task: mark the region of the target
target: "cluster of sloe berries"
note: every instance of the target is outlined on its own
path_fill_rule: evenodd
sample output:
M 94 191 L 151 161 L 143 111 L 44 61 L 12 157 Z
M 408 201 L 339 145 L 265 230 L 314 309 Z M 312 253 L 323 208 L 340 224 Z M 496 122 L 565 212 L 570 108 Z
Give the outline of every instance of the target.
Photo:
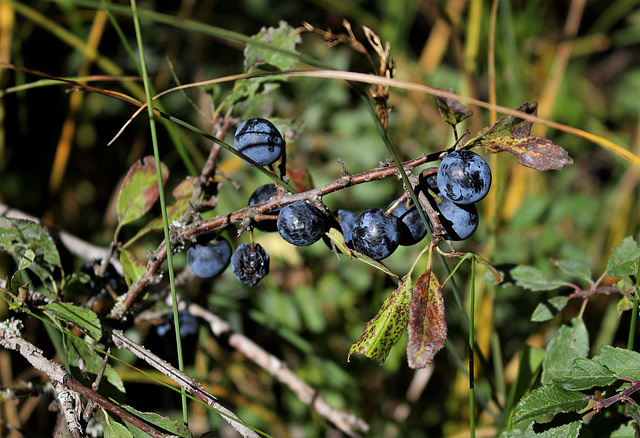
M 403 195 L 391 203 L 386 209 L 372 208 L 359 215 L 349 210 L 340 209 L 328 215 L 317 206 L 305 201 L 297 201 L 266 214 L 278 217 L 254 222 L 252 226 L 263 231 L 277 231 L 284 240 L 296 246 L 308 246 L 324 238 L 329 228 L 337 228 L 343 235 L 346 246 L 375 260 L 381 260 L 389 256 L 400 246 L 414 245 L 423 239 L 427 233 L 427 229 L 410 197 Z M 478 224 L 478 215 L 475 203 L 484 198 L 489 190 L 492 178 L 490 168 L 484 159 L 474 152 L 463 149 L 451 151 L 443 158 L 439 167 L 426 169 L 420 175 L 416 191 L 424 194 L 432 209 L 437 213 L 438 227 L 431 227 L 441 230 L 441 237 L 450 240 L 464 240 L 472 235 Z M 232 254 L 230 243 L 222 237 L 212 241 L 199 243 L 189 248 L 187 254 L 189 264 L 194 273 L 200 277 L 209 278 L 217 276 L 230 264 L 237 279 L 244 284 L 254 286 L 269 273 L 269 256 L 259 244 L 240 244 Z M 282 156 L 285 146 L 283 137 L 272 123 L 264 119 L 248 119 L 239 126 L 234 137 L 234 147 L 260 166 L 270 166 Z M 249 199 L 248 206 L 258 205 L 270 200 L 277 192 L 276 184 L 267 184 L 257 188 Z

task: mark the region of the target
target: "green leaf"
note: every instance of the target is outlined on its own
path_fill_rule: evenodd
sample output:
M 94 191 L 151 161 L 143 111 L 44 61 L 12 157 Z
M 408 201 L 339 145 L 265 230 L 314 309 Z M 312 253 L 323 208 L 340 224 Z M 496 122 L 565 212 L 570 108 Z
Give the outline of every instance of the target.
M 633 404 L 628 404 L 627 409 L 627 415 L 631 417 L 633 420 L 633 422 L 636 427 L 640 427 L 640 406 Z M 635 434 L 633 438 L 636 438 Z
M 634 275 L 638 274 L 638 270 L 640 258 L 640 248 L 635 241 L 633 237 L 629 236 L 624 239 L 621 244 L 615 247 L 607 263 L 607 274 L 614 277 L 621 277 Z
M 556 316 L 559 312 L 563 310 L 570 298 L 566 296 L 556 296 L 558 297 L 553 297 L 545 301 L 538 304 L 532 315 L 531 320 L 535 322 L 541 322 L 549 320 Z
M 465 120 L 473 114 L 473 111 L 469 108 L 463 105 L 455 99 L 445 98 L 436 96 L 439 111 L 442 118 L 446 123 L 452 126 L 455 126 Z M 452 88 L 443 90 L 453 92 Z
M 64 321 L 73 325 L 79 329 L 85 334 L 91 337 L 93 340 L 98 341 L 102 335 L 102 330 L 100 321 L 97 316 L 92 310 L 74 305 L 70 303 L 52 302 L 40 307 L 52 317 Z
M 617 380 L 616 375 L 600 363 L 594 360 L 583 358 L 574 359 L 571 371 L 568 376 L 555 382 L 568 390 L 582 390 L 589 389 L 593 387 L 602 387 L 610 385 Z
M 589 341 L 587 329 L 582 319 L 573 318 L 568 325 L 563 325 L 560 329 L 558 334 L 552 339 L 547 348 L 543 365 L 542 382 L 544 384 L 554 383 L 557 381 L 561 381 L 570 376 L 574 360 L 580 358 L 586 358 L 589 351 Z
M 546 280 L 542 271 L 534 267 L 522 265 L 520 265 L 511 270 L 511 275 L 516 281 L 516 285 L 534 291 L 547 291 L 556 289 L 565 285 L 567 283 L 557 280 Z
M 500 118 L 492 125 L 480 131 L 476 137 L 470 141 L 483 143 L 488 141 L 498 139 L 502 137 L 509 136 L 517 138 L 525 138 L 531 135 L 532 122 L 513 116 L 508 115 Z M 517 108 L 518 111 L 528 114 L 537 115 L 537 102 L 526 103 Z
M 409 311 L 407 356 L 409 367 L 413 369 L 423 368 L 432 362 L 436 354 L 445 344 L 447 333 L 447 327 L 445 319 L 445 308 L 442 287 L 435 275 L 428 269 L 417 281 L 410 304 Z
M 633 421 L 621 425 L 609 435 L 609 438 L 636 438 L 635 430 L 633 426 Z M 638 406 L 634 406 L 634 408 L 638 408 Z
M 572 277 L 580 279 L 589 284 L 592 280 L 592 273 L 589 265 L 583 262 L 563 260 L 559 260 L 554 262 L 560 269 Z
M 607 345 L 603 345 L 599 355 L 593 358 L 593 359 L 607 368 L 619 377 L 624 377 L 636 380 L 640 380 L 640 353 L 622 348 L 617 348 Z
M 555 420 L 549 423 L 533 423 L 529 425 L 522 438 L 578 438 L 580 435 L 580 431 L 583 424 L 582 420 L 578 420 L 562 423 L 559 425 L 552 424 Z
M 120 226 L 124 225 L 142 217 L 153 206 L 159 195 L 159 191 L 156 173 L 156 166 L 154 156 L 145 156 L 142 161 L 137 161 L 132 165 L 119 188 L 116 205 L 118 221 Z M 167 180 L 169 172 L 167 167 L 161 162 L 161 170 L 163 184 Z
M 271 27 L 267 28 L 263 27 L 258 33 L 250 38 L 244 50 L 245 61 L 245 71 L 250 72 L 257 69 L 286 71 L 294 68 L 298 59 L 290 54 L 297 54 L 295 46 L 302 41 L 300 35 L 296 33 L 294 28 L 284 21 L 280 21 L 278 28 Z
M 129 437 L 133 438 L 133 436 L 129 430 L 123 425 L 117 422 L 112 418 L 108 418 L 105 425 L 104 430 L 104 438 L 129 438 Z
M 146 264 L 135 256 L 131 251 L 125 249 L 120 252 L 120 260 L 124 274 L 125 280 L 128 286 L 130 286 L 141 277 L 144 273 L 146 269 Z
M 152 412 L 141 412 L 128 405 L 123 405 L 122 407 L 137 417 L 143 420 L 147 423 L 164 432 L 173 435 L 183 438 L 192 438 L 192 433 L 191 432 L 184 422 L 177 420 L 172 420 Z M 128 429 L 133 434 L 134 438 L 149 436 L 147 434 L 141 431 L 136 427 L 125 421 Z
M 391 349 L 396 343 L 404 331 L 408 321 L 409 304 L 411 300 L 412 290 L 411 278 L 407 278 L 399 280 L 397 289 L 392 292 L 384 301 L 376 316 L 366 323 L 363 333 L 357 342 L 351 346 L 347 359 L 348 362 L 353 353 L 361 354 L 371 359 L 376 359 L 383 363 L 388 356 Z
M 398 274 L 393 273 L 390 269 L 383 264 L 365 255 L 347 247 L 344 241 L 344 236 L 336 228 L 331 228 L 326 234 L 334 243 L 339 251 L 351 259 L 355 258 L 393 277 L 399 278 Z
M 61 267 L 59 253 L 53 240 L 46 229 L 35 222 L 25 219 L 5 217 L 0 216 L 0 248 L 21 259 L 25 257 L 26 251 L 31 250 L 35 254 L 35 258 L 29 268 L 42 278 L 45 278 L 45 272 L 49 275 L 57 268 Z
M 576 391 L 567 390 L 558 385 L 546 385 L 532 391 L 521 399 L 515 409 L 513 420 L 515 424 L 528 420 L 532 420 L 541 416 L 563 412 L 578 411 L 584 409 L 587 405 L 589 400 L 586 395 Z
M 80 367 L 82 361 L 82 366 L 92 375 L 97 376 L 102 366 L 103 358 L 98 351 L 91 347 L 81 339 L 71 335 L 63 336 L 65 344 L 67 355 L 70 363 L 75 366 Z M 107 363 L 104 373 L 104 376 L 110 384 L 114 386 L 120 392 L 125 393 L 125 388 L 122 379 L 112 366 Z
M 510 390 L 504 408 L 504 413 L 511 413 L 515 405 L 524 395 L 530 391 L 539 374 L 544 358 L 544 350 L 525 344 L 522 348 L 519 357 L 519 364 L 516 377 Z
M 23 283 L 21 279 L 23 270 L 29 268 L 35 259 L 35 254 L 31 249 L 25 250 L 24 256 L 19 260 L 18 269 L 11 277 L 7 283 L 8 289 L 14 295 L 9 297 L 13 300 L 9 305 L 9 309 L 12 310 L 16 309 L 22 306 L 27 295 L 28 290 Z

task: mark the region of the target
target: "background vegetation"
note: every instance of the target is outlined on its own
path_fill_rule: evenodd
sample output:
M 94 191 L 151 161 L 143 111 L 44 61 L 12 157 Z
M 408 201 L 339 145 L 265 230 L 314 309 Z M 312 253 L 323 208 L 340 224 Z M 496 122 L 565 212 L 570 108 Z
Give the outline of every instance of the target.
M 148 73 L 157 92 L 177 85 L 243 73 L 245 38 L 284 22 L 344 33 L 343 19 L 348 19 L 359 40 L 365 41 L 361 28 L 366 25 L 391 44 L 397 79 L 453 90 L 460 95 L 515 108 L 525 102 L 539 101 L 539 116 L 606 138 L 637 156 L 640 150 L 640 10 L 638 1 L 501 1 L 492 21 L 492 2 L 475 0 L 427 1 L 285 1 L 249 0 L 184 2 L 145 1 L 139 4 Z M 469 436 L 468 380 L 456 359 L 467 355 L 467 333 L 453 298 L 445 290 L 450 347 L 437 355 L 432 367 L 418 372 L 407 368 L 403 337 L 383 365 L 355 354 L 347 364 L 347 351 L 396 284 L 368 265 L 334 257 L 321 242 L 305 249 L 293 247 L 276 235 L 256 232 L 256 239 L 272 256 L 271 274 L 255 289 L 240 286 L 229 271 L 213 281 L 187 280 L 178 294 L 206 307 L 284 362 L 336 408 L 357 414 L 371 426 L 370 437 Z M 7 68 L 0 69 L 0 202 L 103 248 L 112 241 L 117 224 L 115 200 L 121 179 L 134 162 L 152 153 L 147 117 L 137 117 L 110 147 L 108 143 L 131 116 L 136 107 L 98 94 L 73 91 L 72 87 Z M 520 166 L 511 154 L 490 157 L 495 182 L 489 197 L 480 204 L 481 222 L 476 235 L 454 247 L 482 255 L 501 269 L 524 263 L 556 276 L 553 260 L 585 262 L 598 277 L 605 270 L 610 251 L 626 236 L 640 237 L 639 167 L 622 158 L 618 152 L 575 135 L 534 124 L 534 134 L 548 137 L 568 151 L 575 163 L 561 171 L 539 172 Z M 144 99 L 140 78 L 123 40 L 136 48 L 130 4 L 113 2 L 111 17 L 103 12 L 101 2 L 86 0 L 20 2 L 0 0 L 0 60 L 61 77 L 101 76 L 88 83 Z M 232 109 L 234 122 L 259 115 L 283 122 L 297 137 L 288 139 L 288 161 L 293 168 L 308 169 L 317 187 L 340 176 L 339 157 L 352 174 L 368 170 L 389 157 L 365 104 L 343 80 L 290 77 L 279 87 Z M 477 368 L 478 397 L 485 399 L 476 412 L 478 435 L 495 436 L 507 425 L 501 409 L 520 369 L 519 357 L 525 345 L 543 348 L 561 324 L 580 313 L 581 300 L 574 300 L 554 318 L 541 324 L 530 319 L 541 297 L 510 282 L 496 286 L 482 271 L 476 277 L 476 337 L 488 364 Z M 185 347 L 186 373 L 200 381 L 249 424 L 273 436 L 338 436 L 338 432 L 278 381 L 202 327 L 197 341 Z M 451 147 L 451 129 L 442 122 L 432 95 L 392 88 L 388 136 L 404 160 Z M 235 84 L 227 82 L 169 94 L 161 102 L 166 112 L 214 133 L 229 108 L 223 101 Z M 167 194 L 188 175 L 198 175 L 212 144 L 201 137 L 173 126 L 173 133 L 159 127 L 159 155 L 170 170 Z M 592 297 L 582 315 L 589 332 L 591 355 L 603 345 L 627 346 L 631 312 L 617 314 L 618 295 Z M 253 190 L 268 179 L 223 150 L 218 163 L 222 184 L 214 214 L 242 209 Z M 113 362 L 127 389 L 127 402 L 135 408 L 180 418 L 180 396 L 143 375 Z M 0 435 L 21 436 L 8 425 L 18 427 L 28 436 L 49 436 L 57 417 L 46 409 L 51 400 L 43 397 L 2 404 Z M 323 199 L 330 209 L 348 208 L 357 212 L 385 206 L 403 192 L 399 181 L 389 179 L 339 191 Z M 315 33 L 302 33 L 296 50 L 339 71 L 372 72 L 366 59 L 347 45 L 329 46 Z M 24 380 L 39 384 L 44 379 L 19 356 L 2 349 L 0 353 L 1 387 L 14 387 Z M 174 347 L 154 333 L 158 318 L 137 323 L 129 334 L 162 357 L 174 358 Z M 193 435 L 227 427 L 219 417 L 194 402 L 188 406 Z M 53 357 L 56 353 L 55 336 L 36 320 L 25 319 L 25 337 Z M 405 273 L 422 248 L 418 246 L 401 249 L 384 262 L 393 270 Z M 466 127 L 472 134 L 495 121 L 496 114 L 474 106 Z M 162 241 L 161 233 L 150 233 L 129 248 L 142 259 Z M 120 240 L 125 242 L 160 211 L 156 208 L 138 222 L 120 229 Z M 10 277 L 17 268 L 11 256 L 0 256 L 0 278 Z M 63 256 L 65 273 L 77 272 L 85 260 Z M 173 259 L 178 273 L 185 265 L 184 251 Z M 456 277 L 461 291 L 469 290 L 466 273 Z M 0 320 L 9 316 L 9 308 L 0 303 Z M 249 237 L 229 234 L 239 244 Z M 615 280 L 607 276 L 600 285 L 612 285 Z

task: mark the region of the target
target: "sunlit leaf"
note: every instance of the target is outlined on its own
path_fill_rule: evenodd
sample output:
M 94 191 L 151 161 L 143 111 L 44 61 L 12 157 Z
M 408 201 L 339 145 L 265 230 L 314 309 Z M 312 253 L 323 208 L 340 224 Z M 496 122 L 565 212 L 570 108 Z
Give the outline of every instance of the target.
M 400 278 L 397 274 L 393 273 L 390 269 L 380 262 L 373 259 L 363 254 L 349 248 L 348 248 L 344 242 L 344 237 L 336 228 L 331 228 L 326 234 L 334 243 L 339 251 L 350 258 L 355 258 L 368 264 L 395 278 Z
M 116 205 L 117 215 L 120 226 L 129 223 L 141 217 L 151 208 L 158 198 L 159 191 L 156 173 L 156 166 L 154 157 L 150 156 L 146 156 L 142 161 L 137 161 L 131 166 L 120 187 L 118 194 Z M 161 162 L 161 168 L 163 184 L 167 180 L 169 172 L 167 167 Z
M 593 360 L 601 364 L 610 370 L 618 376 L 626 377 L 636 380 L 640 380 L 640 353 L 626 349 L 618 348 L 607 345 L 603 345 L 599 355 L 593 358 Z
M 632 236 L 627 236 L 622 242 L 622 243 L 614 248 L 611 255 L 608 260 L 607 265 L 607 273 L 612 276 L 619 277 L 634 275 L 638 273 L 638 269 L 640 258 L 640 249 Z
M 532 122 L 513 116 L 503 116 L 492 125 L 480 131 L 473 139 L 469 140 L 468 145 L 483 145 L 489 153 L 496 153 L 506 151 L 518 156 L 520 164 L 540 171 L 551 170 L 558 170 L 573 163 L 566 150 L 544 137 L 531 136 Z M 537 103 L 524 103 L 518 110 L 527 114 L 536 115 L 537 111 Z
M 516 285 L 534 291 L 545 291 L 554 290 L 567 284 L 565 282 L 557 280 L 547 280 L 545 277 L 543 272 L 536 268 L 531 266 L 520 265 L 513 268 L 510 272 L 511 276 L 516 280 Z
M 104 430 L 104 438 L 134 438 L 130 431 L 124 426 L 113 419 L 109 419 L 105 425 Z
M 591 270 L 588 264 L 584 262 L 563 260 L 559 260 L 554 262 L 556 266 L 557 266 L 567 274 L 573 277 L 578 278 L 586 282 L 590 282 L 592 274 Z
M 562 326 L 557 335 L 552 338 L 547 348 L 543 365 L 542 384 L 548 384 L 563 380 L 571 375 L 574 360 L 580 358 L 586 358 L 589 351 L 589 338 L 587 329 L 582 319 L 578 318 L 574 318 L 569 323 Z
M 380 309 L 375 317 L 366 323 L 363 333 L 358 341 L 351 346 L 347 359 L 348 361 L 353 353 L 361 354 L 371 359 L 376 359 L 383 363 L 386 359 L 391 349 L 396 343 L 404 331 L 408 321 L 409 303 L 411 299 L 411 278 L 401 279 L 398 283 L 398 288 L 391 293 L 384 301 Z
M 447 98 L 436 96 L 439 111 L 442 118 L 449 125 L 455 126 L 474 114 L 472 110 L 454 99 Z M 445 89 L 443 90 L 454 92 L 450 89 Z
M 56 302 L 51 302 L 41 307 L 53 317 L 71 324 L 77 327 L 84 333 L 96 341 L 100 339 L 102 335 L 102 327 L 100 321 L 97 316 L 92 310 L 74 305 L 70 303 Z
M 447 333 L 447 327 L 445 319 L 445 308 L 442 288 L 437 277 L 428 269 L 417 281 L 414 290 L 409 309 L 408 336 L 407 355 L 409 367 L 413 369 L 423 368 L 432 362 L 436 354 L 445 344 Z
M 537 322 L 541 322 L 549 320 L 556 316 L 566 305 L 569 301 L 569 297 L 565 296 L 556 296 L 558 297 L 553 297 L 543 302 L 538 304 L 532 315 L 531 320 Z

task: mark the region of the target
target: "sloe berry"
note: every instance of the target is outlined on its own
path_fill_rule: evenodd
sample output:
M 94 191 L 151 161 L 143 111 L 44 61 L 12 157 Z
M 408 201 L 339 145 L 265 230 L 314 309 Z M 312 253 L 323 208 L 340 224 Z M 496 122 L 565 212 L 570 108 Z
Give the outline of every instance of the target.
M 437 184 L 442 196 L 458 204 L 470 204 L 478 201 L 484 198 L 490 189 L 492 178 L 490 168 L 484 159 L 479 155 L 474 152 L 463 149 L 450 152 L 442 161 L 439 168 L 437 176 Z
M 202 278 L 211 278 L 217 276 L 226 269 L 229 264 L 231 256 L 231 247 L 228 241 L 222 237 L 217 240 L 208 242 L 204 244 L 196 243 L 187 250 L 187 260 L 190 267 L 194 274 Z
M 407 246 L 413 245 L 417 243 L 425 237 L 427 230 L 422 220 L 418 211 L 410 198 L 400 201 L 400 203 L 390 212 L 400 220 L 400 245 Z M 388 209 L 392 207 L 397 201 L 397 199 L 389 205 Z
M 277 228 L 280 235 L 285 241 L 297 246 L 307 246 L 317 241 L 323 236 L 326 225 L 326 217 L 322 211 L 316 207 L 303 201 L 297 201 L 282 208 L 279 214 L 277 222 Z
M 366 211 L 357 218 L 352 231 L 352 241 L 355 250 L 375 260 L 381 260 L 392 254 L 398 247 L 400 240 L 400 220 L 395 216 L 385 213 L 385 211 L 379 208 L 375 208 Z
M 269 273 L 270 263 L 270 257 L 261 245 L 257 244 L 242 244 L 237 247 L 231 258 L 231 266 L 234 276 L 242 283 L 253 287 L 263 278 Z
M 251 206 L 267 202 L 277 191 L 275 184 L 266 184 L 257 188 L 250 197 L 248 202 L 248 206 Z M 264 220 L 253 223 L 254 227 L 262 231 L 272 232 L 277 230 L 277 224 L 275 219 L 271 220 Z M 264 214 L 275 215 L 279 215 L 280 208 L 275 210 L 270 211 Z
M 261 166 L 266 166 L 271 164 L 278 160 L 283 153 L 285 144 L 283 137 L 275 126 L 268 120 L 261 118 L 253 118 L 244 121 L 237 129 L 234 136 L 234 146 L 238 150 Z

